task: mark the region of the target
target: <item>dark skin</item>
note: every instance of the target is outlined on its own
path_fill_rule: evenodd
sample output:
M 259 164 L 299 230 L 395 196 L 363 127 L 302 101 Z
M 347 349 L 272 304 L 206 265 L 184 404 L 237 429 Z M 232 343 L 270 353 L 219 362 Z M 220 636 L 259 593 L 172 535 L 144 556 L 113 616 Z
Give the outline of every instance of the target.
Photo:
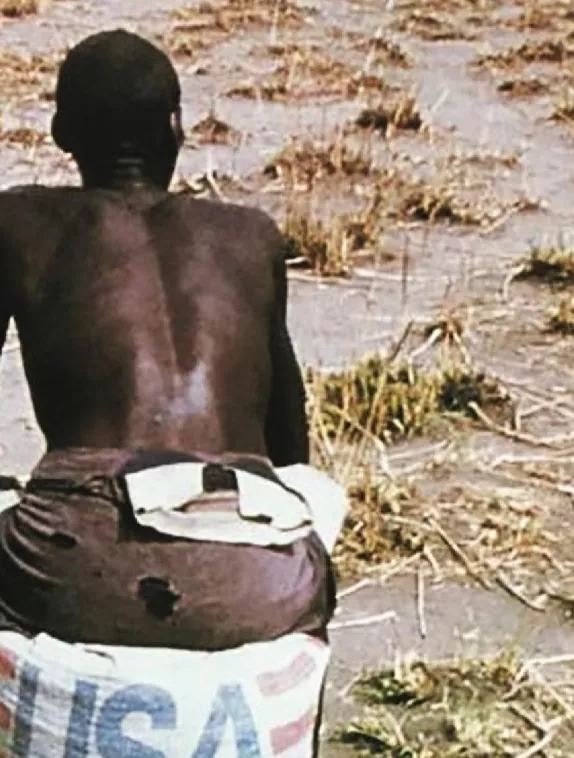
M 0 347 L 4 344 L 9 317 L 14 317 L 19 331 L 24 364 L 37 419 L 50 450 L 72 447 L 101 447 L 169 449 L 210 454 L 246 453 L 269 457 L 276 466 L 308 461 L 309 454 L 303 383 L 286 327 L 287 283 L 281 236 L 268 216 L 257 210 L 167 193 L 181 139 L 179 112 L 171 114 L 171 143 L 150 156 L 138 155 L 120 161 L 90 154 L 89 145 L 75 155 L 83 180 L 83 188 L 21 188 L 0 194 Z M 64 135 L 68 144 L 77 135 Z

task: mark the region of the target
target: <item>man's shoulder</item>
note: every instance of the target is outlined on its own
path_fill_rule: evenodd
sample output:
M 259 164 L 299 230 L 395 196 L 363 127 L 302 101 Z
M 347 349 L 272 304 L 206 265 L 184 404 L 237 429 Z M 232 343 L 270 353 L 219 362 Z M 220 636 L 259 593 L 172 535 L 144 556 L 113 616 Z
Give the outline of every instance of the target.
M 33 184 L 29 185 L 15 185 L 0 190 L 0 214 L 5 216 L 20 212 L 30 213 L 56 207 L 63 207 L 70 204 L 72 198 L 80 196 L 80 188 L 72 187 L 51 187 L 43 185 Z
M 281 235 L 275 222 L 268 213 L 256 207 L 230 202 L 225 202 L 203 198 L 198 198 L 186 193 L 172 193 L 168 201 L 174 212 L 186 219 L 197 228 L 207 228 L 213 233 L 232 237 L 238 243 L 243 243 L 248 235 L 250 239 L 258 240 L 261 244 L 272 247 L 281 245 Z
M 54 187 L 46 185 L 36 184 L 27 184 L 23 185 L 15 185 L 4 188 L 0 190 L 0 198 L 7 197 L 31 197 L 35 198 L 42 197 L 59 197 L 77 195 L 82 192 L 81 188 L 73 186 L 58 187 Z

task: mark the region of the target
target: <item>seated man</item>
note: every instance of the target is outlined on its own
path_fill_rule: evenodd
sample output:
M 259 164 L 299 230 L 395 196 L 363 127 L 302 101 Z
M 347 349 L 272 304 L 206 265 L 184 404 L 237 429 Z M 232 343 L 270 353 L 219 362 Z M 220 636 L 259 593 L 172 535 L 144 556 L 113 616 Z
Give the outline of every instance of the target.
M 166 56 L 145 40 L 122 31 L 100 33 L 83 41 L 69 53 L 59 72 L 52 134 L 58 146 L 75 157 L 82 179 L 82 188 L 20 188 L 0 194 L 0 336 L 3 344 L 10 316 L 15 318 L 36 416 L 47 441 L 47 452 L 18 504 L 0 512 L 0 627 L 33 635 L 42 631 L 69 642 L 211 650 L 223 650 L 300 631 L 323 638 L 336 601 L 327 549 L 315 530 L 285 545 L 231 544 L 215 540 L 193 541 L 141 526 L 126 492 L 124 475 L 168 463 L 210 461 L 214 489 L 229 489 L 229 467 L 278 481 L 273 468 L 309 461 L 303 384 L 286 327 L 286 278 L 281 237 L 274 223 L 260 211 L 167 193 L 182 139 L 179 79 Z

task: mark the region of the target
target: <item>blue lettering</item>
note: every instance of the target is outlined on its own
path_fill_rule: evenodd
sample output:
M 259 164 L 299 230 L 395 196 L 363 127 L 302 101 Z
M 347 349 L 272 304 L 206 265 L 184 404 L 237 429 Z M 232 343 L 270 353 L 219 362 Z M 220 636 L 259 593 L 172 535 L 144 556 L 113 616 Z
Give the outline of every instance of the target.
M 79 679 L 76 684 L 66 738 L 64 758 L 80 758 L 88 755 L 88 743 L 91 723 L 93 718 L 97 694 L 97 685 Z
M 143 685 L 133 685 L 122 690 L 109 697 L 102 706 L 96 725 L 96 737 L 98 749 L 103 758 L 165 758 L 165 754 L 128 737 L 122 733 L 122 723 L 128 714 L 138 712 L 148 714 L 151 720 L 152 729 L 176 729 L 176 705 L 167 691 L 153 686 Z
M 13 758 L 27 758 L 29 754 L 32 734 L 36 695 L 38 687 L 39 668 L 24 662 L 21 669 L 18 702 L 15 717 L 15 722 L 12 751 Z
M 220 746 L 228 719 L 232 719 L 234 731 L 238 758 L 262 758 L 258 740 L 257 732 L 252 714 L 246 701 L 240 685 L 222 685 L 216 695 L 209 718 L 204 729 L 198 746 L 193 754 L 192 758 L 214 758 Z

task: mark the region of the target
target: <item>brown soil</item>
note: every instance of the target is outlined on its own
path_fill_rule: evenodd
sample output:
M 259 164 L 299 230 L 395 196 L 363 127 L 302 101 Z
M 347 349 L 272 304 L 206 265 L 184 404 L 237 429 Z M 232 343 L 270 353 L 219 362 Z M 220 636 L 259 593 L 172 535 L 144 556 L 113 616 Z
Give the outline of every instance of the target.
M 351 487 L 353 507 L 336 555 L 339 566 L 385 583 L 381 594 L 415 607 L 404 586 L 412 587 L 413 566 L 419 563 L 443 593 L 426 642 L 437 645 L 458 622 L 460 581 L 477 591 L 490 584 L 507 600 L 502 615 L 483 613 L 480 632 L 494 632 L 528 608 L 555 643 L 574 650 L 569 615 L 574 607 L 574 577 L 568 544 L 572 528 L 574 383 L 572 364 L 571 304 L 556 300 L 569 295 L 568 243 L 560 234 L 573 228 L 574 157 L 569 93 L 574 85 L 574 21 L 567 1 L 400 0 L 388 5 L 370 0 L 304 3 L 225 0 L 187 6 L 177 0 L 123 0 L 103 4 L 58 0 L 31 15 L 0 24 L 4 96 L 1 166 L 4 185 L 35 181 L 76 182 L 74 169 L 47 138 L 55 69 L 63 46 L 103 27 L 125 25 L 159 39 L 173 53 L 182 78 L 184 119 L 195 128 L 178 164 L 186 191 L 249 203 L 269 211 L 292 235 L 307 270 L 292 267 L 289 324 L 302 363 L 336 370 L 374 352 L 422 371 L 438 370 L 450 361 L 488 379 L 510 395 L 512 412 L 500 415 L 480 397 L 472 417 L 443 409 L 419 435 L 379 437 L 368 430 L 341 443 L 314 418 L 316 459 Z M 1 465 L 6 472 L 28 470 L 43 449 L 25 386 L 16 335 L 11 331 L 2 361 Z M 560 271 L 548 259 L 542 276 L 524 276 L 533 246 L 559 251 Z M 336 643 L 337 655 L 355 677 L 362 653 L 349 636 Z M 390 393 L 385 418 L 404 420 L 405 408 L 418 412 L 415 399 L 398 413 Z M 573 754 L 557 740 L 543 747 L 549 758 Z M 471 598 L 474 609 L 489 608 L 494 590 Z M 369 650 L 387 645 L 387 636 L 376 629 Z M 535 728 L 524 744 L 525 751 L 541 737 Z M 343 616 L 352 603 L 342 600 Z

